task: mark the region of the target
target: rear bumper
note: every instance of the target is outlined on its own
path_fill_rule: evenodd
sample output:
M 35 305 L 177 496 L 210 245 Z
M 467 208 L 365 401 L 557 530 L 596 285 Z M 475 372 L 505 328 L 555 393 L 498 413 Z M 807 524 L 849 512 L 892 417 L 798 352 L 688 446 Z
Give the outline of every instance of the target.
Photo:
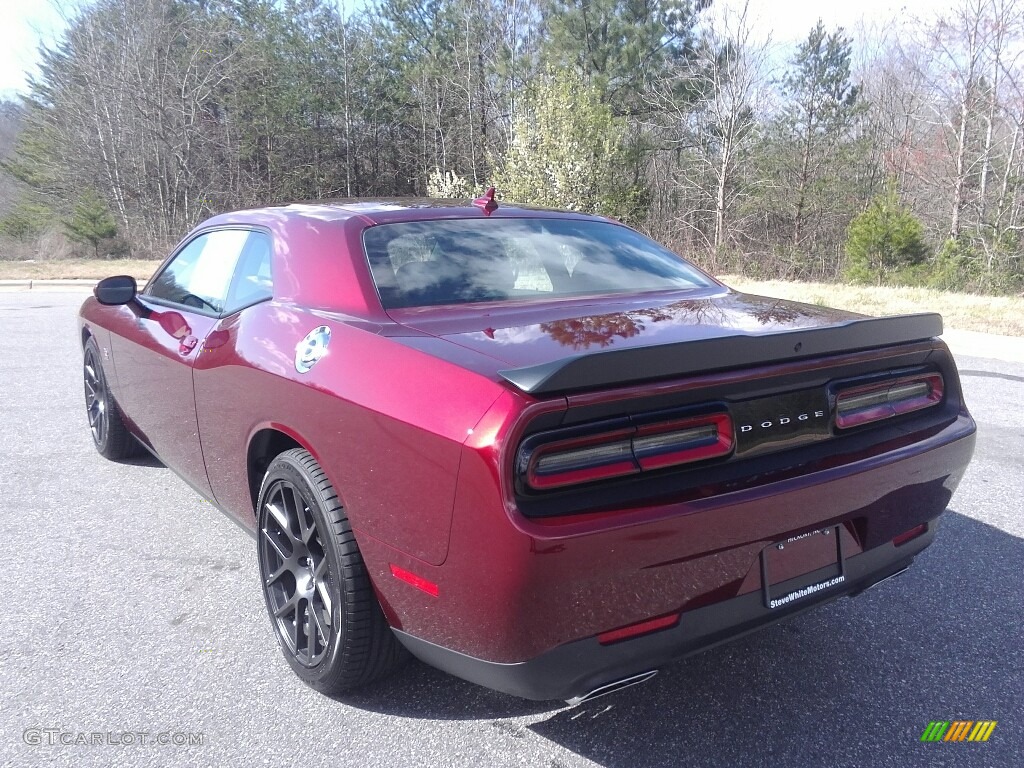
M 400 640 L 417 657 L 454 675 L 513 695 L 538 700 L 576 698 L 608 683 L 651 670 L 678 658 L 754 630 L 840 596 L 854 594 L 902 570 L 933 540 L 935 521 L 947 507 L 973 452 L 976 425 L 964 411 L 955 421 L 925 436 L 908 435 L 907 443 L 826 469 L 696 501 L 590 516 L 567 516 L 563 519 L 527 520 L 504 508 L 487 461 L 467 451 L 461 470 L 465 481 L 456 500 L 448 559 L 440 566 L 428 566 L 368 536 L 359 542 L 385 614 Z M 762 552 L 772 546 L 830 526 L 843 535 L 844 580 L 772 609 L 765 604 Z M 672 627 L 611 644 L 600 644 L 598 636 L 677 613 L 681 619 Z M 773 598 L 787 597 L 791 581 L 816 585 L 820 559 L 807 558 L 805 569 L 782 569 L 794 578 L 771 587 Z M 388 564 L 394 563 L 438 586 L 430 595 L 394 578 Z M 896 548 L 892 540 L 922 525 L 925 533 Z
M 498 663 L 477 658 L 435 644 L 396 629 L 395 635 L 413 655 L 428 664 L 469 681 L 522 698 L 536 700 L 570 700 L 585 696 L 601 686 L 656 669 L 674 660 L 738 637 L 841 597 L 855 595 L 906 569 L 917 555 L 931 543 L 935 534 L 936 522 L 932 520 L 925 533 L 898 547 L 887 543 L 846 559 L 842 582 L 800 598 L 782 607 L 766 607 L 764 592 L 758 591 L 685 612 L 675 626 L 632 639 L 605 645 L 593 637 L 564 644 L 527 661 L 515 663 Z M 809 583 L 820 583 L 834 574 L 827 569 L 778 585 L 780 595 Z

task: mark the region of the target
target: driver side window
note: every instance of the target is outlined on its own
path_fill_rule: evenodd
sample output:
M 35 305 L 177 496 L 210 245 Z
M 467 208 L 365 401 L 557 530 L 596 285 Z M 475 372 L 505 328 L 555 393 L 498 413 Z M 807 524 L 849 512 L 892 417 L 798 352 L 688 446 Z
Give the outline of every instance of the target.
M 250 232 L 246 230 L 217 230 L 200 235 L 187 244 L 172 260 L 146 290 L 145 294 L 150 297 L 209 313 L 220 314 L 223 310 L 234 270 Z

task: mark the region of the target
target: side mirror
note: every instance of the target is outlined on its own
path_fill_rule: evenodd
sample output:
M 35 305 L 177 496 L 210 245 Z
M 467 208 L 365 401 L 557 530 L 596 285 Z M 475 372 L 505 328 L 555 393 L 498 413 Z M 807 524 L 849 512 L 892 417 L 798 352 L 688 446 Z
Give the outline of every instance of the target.
M 125 275 L 118 275 L 105 278 L 98 283 L 94 290 L 94 295 L 100 304 L 111 306 L 128 304 L 135 298 L 137 291 L 137 283 L 133 277 Z

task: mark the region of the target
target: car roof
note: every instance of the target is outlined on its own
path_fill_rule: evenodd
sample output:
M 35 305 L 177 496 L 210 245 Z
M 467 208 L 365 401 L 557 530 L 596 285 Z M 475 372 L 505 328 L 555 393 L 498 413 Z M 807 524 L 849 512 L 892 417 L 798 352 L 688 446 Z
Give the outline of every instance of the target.
M 238 223 L 290 220 L 342 221 L 358 217 L 367 225 L 417 220 L 490 217 L 499 218 L 567 218 L 600 221 L 611 221 L 604 217 L 582 213 L 502 201 L 498 201 L 498 208 L 489 214 L 466 200 L 447 200 L 427 198 L 381 198 L 377 199 L 332 199 L 296 202 L 236 211 L 218 215 L 205 222 L 204 226 Z
M 335 311 L 377 322 L 392 322 L 381 304 L 363 252 L 362 232 L 375 225 L 410 221 L 530 218 L 568 219 L 617 223 L 603 217 L 581 213 L 499 202 L 499 207 L 489 213 L 468 200 L 400 199 L 350 199 L 298 202 L 229 212 L 212 217 L 195 228 L 182 243 L 200 232 L 221 227 L 248 226 L 264 227 L 275 234 L 277 242 L 273 255 L 274 291 L 276 299 L 312 308 Z M 338 258 L 339 253 L 347 253 L 350 258 Z

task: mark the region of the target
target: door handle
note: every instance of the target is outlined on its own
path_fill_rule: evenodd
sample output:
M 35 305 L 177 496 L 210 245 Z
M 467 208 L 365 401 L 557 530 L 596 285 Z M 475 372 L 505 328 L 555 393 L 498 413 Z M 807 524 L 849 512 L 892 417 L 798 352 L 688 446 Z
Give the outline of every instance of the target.
M 198 338 L 193 335 L 189 335 L 180 340 L 179 349 L 179 353 L 183 355 L 187 355 L 194 349 L 198 342 Z

